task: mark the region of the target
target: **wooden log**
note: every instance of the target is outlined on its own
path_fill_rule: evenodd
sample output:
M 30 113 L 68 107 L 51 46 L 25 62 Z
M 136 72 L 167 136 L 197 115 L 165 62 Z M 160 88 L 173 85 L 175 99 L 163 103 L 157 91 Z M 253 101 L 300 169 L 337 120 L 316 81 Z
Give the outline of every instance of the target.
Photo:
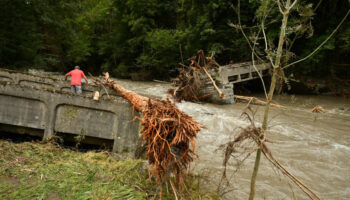
M 99 92 L 97 91 L 95 91 L 93 96 L 93 100 L 98 101 L 99 99 Z
M 111 87 L 123 97 L 132 103 L 136 110 L 141 112 L 145 109 L 146 109 L 148 102 L 151 101 L 152 103 L 156 103 L 151 99 L 149 98 L 138 94 L 130 90 L 128 90 L 111 79 L 110 78 L 108 71 L 107 73 L 104 73 L 105 84 L 110 86 Z
M 234 98 L 241 100 L 247 101 L 258 105 L 264 105 L 268 104 L 266 102 L 254 97 L 242 96 L 238 95 L 234 95 Z M 284 108 L 286 107 L 276 104 L 272 104 L 271 102 L 270 106 L 273 107 L 280 108 Z

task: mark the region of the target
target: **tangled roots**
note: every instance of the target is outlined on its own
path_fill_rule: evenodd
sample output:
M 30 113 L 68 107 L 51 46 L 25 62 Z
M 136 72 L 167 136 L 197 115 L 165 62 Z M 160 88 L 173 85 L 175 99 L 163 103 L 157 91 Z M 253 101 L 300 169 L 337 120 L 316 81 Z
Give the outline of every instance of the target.
M 197 154 L 194 153 L 195 143 L 195 138 L 201 126 L 189 116 L 178 109 L 169 99 L 165 100 L 154 99 L 156 100 L 148 101 L 147 107 L 142 111 L 143 117 L 142 119 L 138 118 L 141 122 L 142 126 L 142 136 L 146 143 L 148 160 L 152 167 L 151 174 L 155 177 L 158 184 L 162 184 L 170 173 L 174 174 L 179 184 L 183 183 L 182 178 L 183 170 L 188 168 L 189 164 Z

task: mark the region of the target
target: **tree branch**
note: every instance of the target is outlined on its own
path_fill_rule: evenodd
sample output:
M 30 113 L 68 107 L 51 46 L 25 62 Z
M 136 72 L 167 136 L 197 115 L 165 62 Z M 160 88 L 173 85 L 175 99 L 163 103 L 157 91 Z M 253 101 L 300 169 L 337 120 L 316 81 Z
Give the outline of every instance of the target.
M 280 12 L 283 14 L 284 14 L 284 12 L 282 8 L 280 0 L 277 0 L 277 4 Z
M 255 70 L 258 74 L 263 86 L 264 91 L 266 99 L 267 101 L 268 97 L 265 84 L 263 80 L 262 76 L 256 67 L 255 64 L 254 54 L 253 51 L 255 51 L 256 41 L 259 36 L 260 32 L 260 29 L 259 31 L 256 38 L 254 42 L 252 54 L 252 63 Z M 262 23 L 263 25 L 264 20 L 263 18 Z M 264 29 L 263 32 L 264 34 Z M 266 37 L 264 37 L 265 38 L 266 40 Z M 265 36 L 265 34 L 263 35 Z M 267 49 L 267 46 L 266 47 Z
M 268 50 L 268 44 L 267 39 L 264 28 L 264 22 L 263 20 L 261 25 L 264 38 L 265 44 L 265 51 Z
M 347 13 L 342 20 L 334 30 L 328 37 L 325 41 L 324 41 L 312 52 L 307 56 L 299 60 L 289 64 L 282 68 L 285 69 L 293 65 L 303 61 L 307 59 L 317 52 L 331 37 L 335 34 L 342 24 L 346 19 L 350 13 L 350 8 Z
M 288 11 L 292 9 L 296 4 L 298 0 L 295 0 L 292 4 L 292 5 L 288 7 Z

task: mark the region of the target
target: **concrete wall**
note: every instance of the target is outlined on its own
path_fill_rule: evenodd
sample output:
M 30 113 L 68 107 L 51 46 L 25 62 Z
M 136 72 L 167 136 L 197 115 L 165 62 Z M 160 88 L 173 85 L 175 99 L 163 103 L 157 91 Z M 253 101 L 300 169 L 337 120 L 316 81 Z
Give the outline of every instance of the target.
M 69 82 L 45 77 L 41 77 L 28 74 L 15 73 L 5 70 L 0 70 L 0 125 L 6 126 L 8 125 L 36 130 L 42 130 L 45 137 L 50 137 L 57 133 L 65 133 L 77 135 L 81 135 L 114 141 L 113 150 L 116 152 L 131 152 L 135 151 L 138 138 L 139 123 L 133 120 L 133 116 L 131 104 L 120 96 L 116 95 L 114 91 L 107 89 L 110 97 L 109 100 L 105 89 L 94 86 L 83 85 L 83 95 L 78 95 L 70 93 L 70 86 Z M 102 97 L 99 101 L 92 100 L 92 95 L 94 91 L 99 91 Z

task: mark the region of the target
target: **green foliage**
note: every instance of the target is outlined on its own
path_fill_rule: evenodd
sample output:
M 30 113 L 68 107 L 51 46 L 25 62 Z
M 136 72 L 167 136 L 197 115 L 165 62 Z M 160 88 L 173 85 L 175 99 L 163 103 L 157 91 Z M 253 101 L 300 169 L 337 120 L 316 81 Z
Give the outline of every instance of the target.
M 26 67 L 35 64 L 35 61 L 41 62 L 38 61 L 42 59 L 36 58 L 36 52 L 41 50 L 45 47 L 41 42 L 43 35 L 37 30 L 41 27 L 38 27 L 34 10 L 32 4 L 26 4 L 19 0 L 14 0 L 12 1 L 0 1 L 0 28 L 0 54 L 1 64 L 7 67 Z M 18 12 L 19 9 L 22 12 Z
M 246 61 L 251 59 L 250 49 L 242 35 L 239 31 L 229 26 L 228 23 L 238 24 L 237 14 L 233 8 L 237 5 L 238 0 L 214 0 L 210 1 L 194 0 L 104 0 L 99 1 L 91 0 L 70 1 L 66 0 L 49 1 L 33 0 L 26 1 L 18 0 L 2 0 L 0 4 L 0 66 L 10 68 L 42 68 L 48 70 L 67 71 L 76 64 L 81 65 L 83 69 L 95 73 L 110 71 L 116 76 L 129 77 L 131 73 L 148 71 L 152 73 L 154 77 L 166 79 L 175 74 L 179 63 L 196 54 L 197 50 L 201 49 L 210 54 L 215 52 L 215 57 L 220 64 L 225 64 L 231 61 Z M 330 33 L 345 14 L 349 7 L 347 0 L 322 1 L 317 8 L 319 0 L 301 0 L 292 12 L 288 23 L 286 49 L 284 63 L 305 56 L 310 52 Z M 349 64 L 349 20 L 347 20 L 334 38 L 316 55 L 306 62 L 302 63 L 292 70 L 293 73 L 300 73 L 326 75 L 333 70 L 333 64 Z M 270 0 L 257 0 L 244 1 L 240 0 L 240 8 L 241 21 L 250 37 L 254 37 L 257 31 L 256 25 L 265 18 L 266 33 L 272 47 L 277 44 L 279 33 L 281 16 L 275 2 Z M 258 40 L 258 47 L 263 51 L 263 40 Z M 325 70 L 318 71 L 319 67 Z
M 163 29 L 159 29 L 148 33 L 145 38 L 144 49 L 140 56 L 137 60 L 138 65 L 145 69 L 154 71 L 157 74 L 162 75 L 173 72 L 171 71 L 176 68 L 178 64 L 176 63 L 180 60 L 179 45 L 179 39 L 183 35 L 181 32 L 177 31 Z
M 299 64 L 289 70 L 291 73 L 319 77 L 334 76 L 338 70 L 339 65 L 348 64 L 350 63 L 349 55 L 350 51 L 349 44 L 349 38 L 350 22 L 348 18 L 337 32 L 319 51 L 306 61 Z M 295 44 L 292 50 L 296 55 L 296 59 L 302 58 L 308 55 L 330 35 L 350 8 L 349 3 L 344 0 L 336 0 L 331 4 L 325 3 L 320 4 L 319 8 L 315 11 L 309 26 L 309 30 L 304 31 L 306 37 L 300 38 Z M 312 1 L 315 6 L 318 1 Z M 306 8 L 310 10 L 310 7 Z M 310 14 L 310 11 L 306 12 Z M 312 37 L 308 36 L 312 35 Z

